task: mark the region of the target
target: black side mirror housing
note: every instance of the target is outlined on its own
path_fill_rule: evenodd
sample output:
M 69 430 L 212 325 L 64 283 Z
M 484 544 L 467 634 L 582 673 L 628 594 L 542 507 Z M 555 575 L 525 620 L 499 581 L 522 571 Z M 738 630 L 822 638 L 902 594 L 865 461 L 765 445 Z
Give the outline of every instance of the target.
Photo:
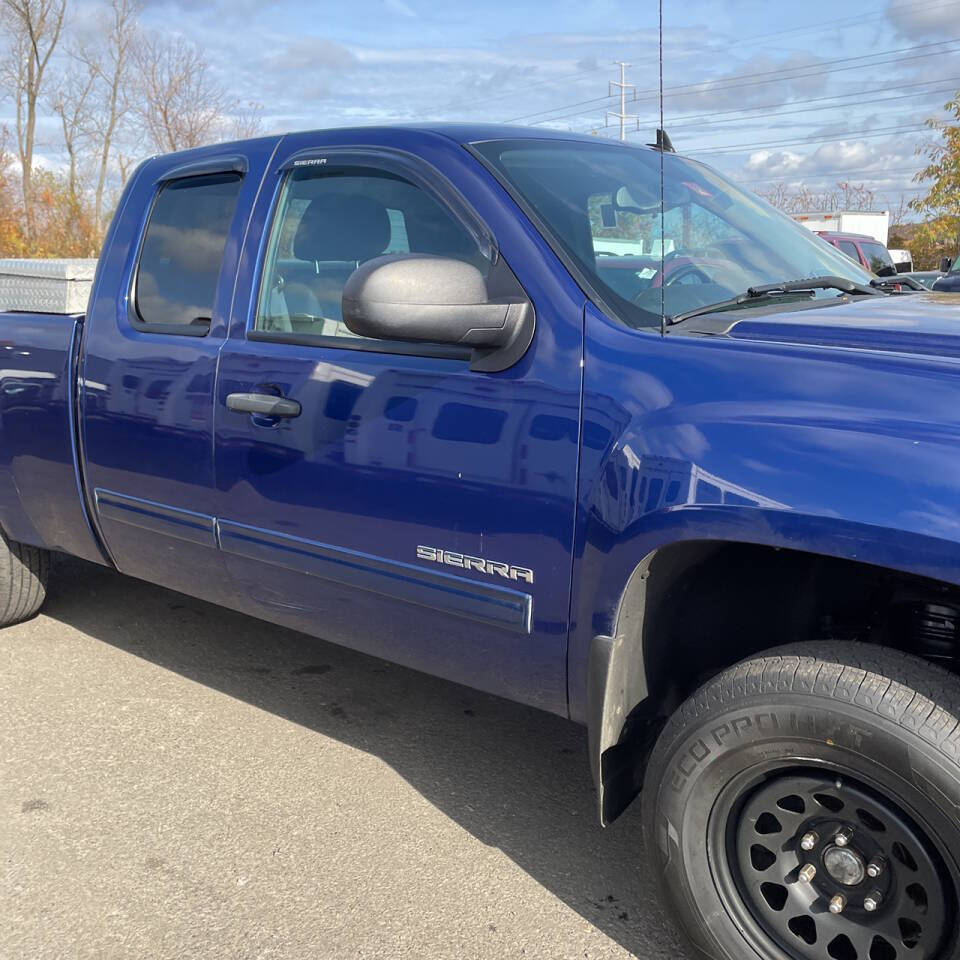
M 884 277 L 897 276 L 897 271 L 894 265 L 884 265 L 876 271 L 877 276 Z
M 351 274 L 342 292 L 342 317 L 349 330 L 361 336 L 385 340 L 456 345 L 471 348 L 471 369 L 486 372 L 505 370 L 521 358 L 532 341 L 535 324 L 533 305 L 524 297 L 490 299 L 483 274 L 471 264 L 456 259 L 423 254 L 398 254 L 379 257 L 366 262 Z
M 949 273 L 953 262 L 950 257 L 945 257 L 940 260 L 939 268 L 941 273 Z

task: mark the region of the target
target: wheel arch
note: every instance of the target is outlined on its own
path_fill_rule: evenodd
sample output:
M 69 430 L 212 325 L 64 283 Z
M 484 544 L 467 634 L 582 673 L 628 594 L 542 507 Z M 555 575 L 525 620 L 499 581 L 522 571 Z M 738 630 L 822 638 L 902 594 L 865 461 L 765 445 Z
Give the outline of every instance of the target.
M 673 540 L 650 549 L 626 574 L 609 631 L 596 632 L 589 641 L 585 705 L 591 767 L 597 792 L 599 817 L 604 826 L 615 820 L 641 790 L 645 760 L 664 722 L 692 691 L 731 664 L 779 644 L 837 637 L 900 647 L 935 660 L 945 652 L 932 644 L 936 629 L 915 621 L 931 603 L 957 614 L 951 625 L 960 638 L 960 590 L 953 572 L 941 565 L 943 542 L 906 544 L 901 563 L 879 562 L 881 552 L 843 538 L 820 544 L 822 552 L 761 542 L 708 539 Z M 930 570 L 942 571 L 943 577 L 930 577 Z M 951 651 L 960 659 L 960 646 Z

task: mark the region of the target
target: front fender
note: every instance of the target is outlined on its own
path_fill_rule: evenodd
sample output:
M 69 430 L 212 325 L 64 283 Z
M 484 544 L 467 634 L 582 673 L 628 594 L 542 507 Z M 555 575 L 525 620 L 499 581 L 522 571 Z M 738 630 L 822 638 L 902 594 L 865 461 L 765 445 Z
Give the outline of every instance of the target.
M 849 559 L 960 585 L 960 365 L 956 361 L 878 352 L 658 334 L 625 328 L 589 308 L 586 327 L 584 420 L 568 678 L 571 717 L 590 727 L 592 764 L 601 784 L 601 758 L 623 733 L 612 710 L 627 713 L 647 696 L 632 600 L 643 593 L 643 573 L 664 546 L 681 543 L 747 543 Z

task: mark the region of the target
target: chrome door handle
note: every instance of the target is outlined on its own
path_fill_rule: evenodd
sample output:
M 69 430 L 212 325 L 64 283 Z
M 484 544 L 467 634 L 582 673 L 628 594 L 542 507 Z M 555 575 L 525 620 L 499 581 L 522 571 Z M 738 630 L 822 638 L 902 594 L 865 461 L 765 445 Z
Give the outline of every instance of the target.
M 293 418 L 299 416 L 301 412 L 301 405 L 297 401 L 269 394 L 247 393 L 233 393 L 226 396 L 226 405 L 229 410 L 254 414 L 266 417 L 281 418 Z

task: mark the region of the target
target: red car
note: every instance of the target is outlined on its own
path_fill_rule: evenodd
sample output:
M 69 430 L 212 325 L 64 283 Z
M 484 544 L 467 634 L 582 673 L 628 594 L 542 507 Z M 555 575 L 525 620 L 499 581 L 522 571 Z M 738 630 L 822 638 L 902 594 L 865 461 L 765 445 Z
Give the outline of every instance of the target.
M 886 247 L 875 239 L 867 235 L 849 233 L 818 231 L 818 235 L 865 268 L 874 273 L 879 275 L 883 268 L 889 267 L 896 271 L 895 265 Z

